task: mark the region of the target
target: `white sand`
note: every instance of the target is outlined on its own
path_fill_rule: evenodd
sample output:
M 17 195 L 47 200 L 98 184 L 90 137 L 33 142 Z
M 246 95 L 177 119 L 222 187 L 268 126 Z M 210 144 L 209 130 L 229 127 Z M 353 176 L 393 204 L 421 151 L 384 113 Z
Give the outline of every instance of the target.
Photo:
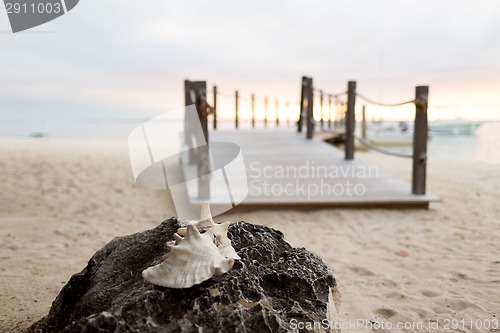
M 500 332 L 500 170 L 498 166 L 430 160 L 428 190 L 442 197 L 443 203 L 432 204 L 430 210 L 371 210 L 263 211 L 218 217 L 263 224 L 280 229 L 294 246 L 303 246 L 320 256 L 334 272 L 342 297 L 342 307 L 337 319 L 346 326 L 351 321 L 393 324 L 386 332 L 446 332 L 446 320 L 456 319 L 477 325 L 499 324 L 496 330 L 461 328 L 464 332 Z M 71 275 L 84 267 L 91 255 L 114 237 L 151 228 L 173 215 L 166 192 L 140 189 L 134 185 L 129 164 L 126 143 L 42 140 L 0 140 L 0 332 L 20 332 L 47 313 L 53 300 Z M 370 153 L 358 154 L 360 158 L 406 180 L 410 179 L 410 161 Z M 423 325 L 421 329 L 397 329 L 397 323 Z M 428 328 L 439 319 L 439 329 Z

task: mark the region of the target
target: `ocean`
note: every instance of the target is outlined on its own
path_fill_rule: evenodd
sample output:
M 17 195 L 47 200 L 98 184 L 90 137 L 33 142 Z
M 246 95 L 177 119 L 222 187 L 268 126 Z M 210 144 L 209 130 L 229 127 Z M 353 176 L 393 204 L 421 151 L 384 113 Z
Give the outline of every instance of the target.
M 491 164 L 500 164 L 500 122 L 486 123 L 479 127 L 474 135 L 436 135 L 431 137 L 428 145 L 429 157 L 434 157 L 445 160 L 468 160 L 481 162 Z
M 35 138 L 77 139 L 116 140 L 127 140 L 131 131 L 148 119 L 124 119 L 122 120 L 76 121 L 44 122 L 18 122 L 12 121 L 0 123 L 0 138 L 24 138 L 28 137 Z M 500 122 L 486 122 L 472 135 L 431 135 L 428 145 L 429 159 L 435 158 L 445 160 L 471 160 L 491 164 L 500 164 Z M 410 146 L 400 147 L 384 146 L 384 149 L 402 153 L 410 154 L 412 150 Z M 219 128 L 233 128 L 233 122 L 226 121 L 220 123 Z M 250 128 L 249 120 L 242 120 L 240 128 Z M 269 128 L 273 129 L 274 123 L 269 120 Z M 262 121 L 258 121 L 256 126 L 262 128 Z M 287 125 L 282 123 L 281 128 Z
M 435 158 L 440 160 L 459 161 L 467 160 L 490 164 L 500 164 L 500 122 L 486 122 L 480 126 L 474 134 L 470 135 L 456 135 L 430 134 L 428 145 L 428 153 L 429 159 Z M 407 146 L 384 146 L 383 149 L 405 154 L 412 154 L 412 146 Z

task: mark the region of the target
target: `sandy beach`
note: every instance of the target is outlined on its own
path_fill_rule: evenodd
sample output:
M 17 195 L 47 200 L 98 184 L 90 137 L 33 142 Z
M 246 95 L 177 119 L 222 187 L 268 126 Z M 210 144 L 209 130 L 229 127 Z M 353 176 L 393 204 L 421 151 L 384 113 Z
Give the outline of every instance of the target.
M 322 258 L 334 272 L 342 298 L 342 305 L 336 319 L 341 323 L 358 322 L 371 323 L 376 327 L 345 328 L 344 332 L 447 332 L 500 332 L 500 172 L 498 166 L 473 162 L 455 162 L 430 159 L 428 171 L 428 190 L 442 198 L 442 202 L 432 204 L 429 210 L 351 210 L 328 209 L 312 211 L 262 211 L 220 216 L 215 220 L 245 221 L 280 229 L 292 245 L 305 247 Z M 135 186 L 130 167 L 126 142 L 100 141 L 70 141 L 50 139 L 1 139 L 0 145 L 0 332 L 21 332 L 48 312 L 52 302 L 70 276 L 84 268 L 89 258 L 112 238 L 151 228 L 173 215 L 171 200 L 165 192 L 141 189 Z M 410 181 L 411 162 L 374 153 L 361 153 L 356 158 L 375 165 L 397 177 Z

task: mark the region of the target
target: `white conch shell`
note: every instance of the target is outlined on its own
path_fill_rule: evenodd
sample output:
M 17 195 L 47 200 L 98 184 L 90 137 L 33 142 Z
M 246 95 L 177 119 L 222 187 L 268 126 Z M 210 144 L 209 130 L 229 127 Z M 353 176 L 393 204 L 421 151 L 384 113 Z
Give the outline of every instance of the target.
M 200 221 L 194 224 L 199 231 L 203 231 L 211 229 L 215 237 L 214 242 L 217 247 L 222 255 L 227 258 L 238 259 L 242 259 L 238 255 L 233 247 L 232 247 L 230 239 L 227 237 L 227 233 L 230 223 L 229 221 L 219 224 L 214 222 L 210 209 L 209 203 L 203 203 L 201 208 Z M 184 227 L 178 229 L 177 232 L 179 235 L 184 236 L 187 229 Z
M 211 227 L 215 238 L 214 241 L 222 256 L 233 259 L 242 259 L 236 252 L 234 248 L 232 247 L 230 239 L 227 237 L 227 233 L 230 222 L 229 221 L 219 224 L 215 224 Z
M 210 278 L 214 275 L 220 275 L 225 273 L 231 269 L 234 263 L 233 259 L 223 257 L 213 242 L 214 236 L 212 230 L 208 230 L 202 235 L 194 225 L 188 225 L 186 236 L 182 239 L 177 235 L 176 240 L 179 244 L 171 246 L 171 250 L 165 261 L 158 265 L 148 268 L 142 272 L 143 277 L 148 281 L 156 285 L 173 288 L 187 288 L 200 283 Z

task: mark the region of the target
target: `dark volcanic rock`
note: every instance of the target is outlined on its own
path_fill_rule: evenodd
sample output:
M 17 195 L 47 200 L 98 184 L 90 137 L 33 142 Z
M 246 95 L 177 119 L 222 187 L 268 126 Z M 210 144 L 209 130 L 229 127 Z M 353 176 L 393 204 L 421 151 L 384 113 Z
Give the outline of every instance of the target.
M 240 222 L 230 225 L 229 236 L 234 247 L 242 259 L 235 262 L 234 267 L 227 273 L 186 289 L 174 289 L 155 286 L 145 281 L 141 275 L 142 270 L 160 262 L 165 252 L 165 243 L 173 238 L 173 234 L 178 228 L 177 220 L 171 218 L 154 229 L 131 235 L 114 239 L 92 257 L 85 269 L 71 277 L 53 303 L 48 315 L 31 327 L 28 332 L 217 332 L 290 332 L 290 322 L 292 318 L 298 321 L 319 322 L 325 318 L 329 287 L 334 287 L 337 282 L 321 259 L 302 248 L 293 248 L 285 241 L 281 232 L 267 227 Z

